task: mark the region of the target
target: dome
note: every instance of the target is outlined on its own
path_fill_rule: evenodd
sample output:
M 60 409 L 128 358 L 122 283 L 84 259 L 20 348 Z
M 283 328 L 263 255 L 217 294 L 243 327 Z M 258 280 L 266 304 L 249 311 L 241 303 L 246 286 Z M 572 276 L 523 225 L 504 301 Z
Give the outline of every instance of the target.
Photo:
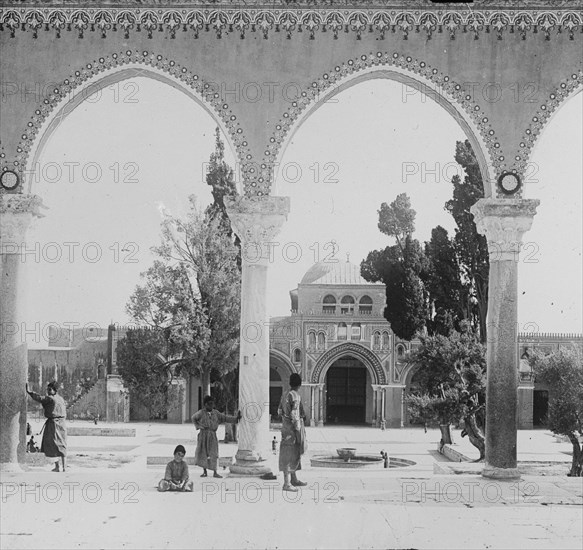
M 345 285 L 367 285 L 376 284 L 366 281 L 360 274 L 360 267 L 350 262 L 327 262 L 321 261 L 310 267 L 301 280 L 300 284 L 314 284 Z

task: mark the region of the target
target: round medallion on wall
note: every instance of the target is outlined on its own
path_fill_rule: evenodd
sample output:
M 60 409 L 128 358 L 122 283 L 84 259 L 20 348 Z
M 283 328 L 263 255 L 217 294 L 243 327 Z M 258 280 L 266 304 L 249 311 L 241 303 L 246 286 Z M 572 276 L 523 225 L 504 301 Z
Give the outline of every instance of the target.
M 18 187 L 19 183 L 19 178 L 17 173 L 10 170 L 5 170 L 0 176 L 0 184 L 4 190 L 13 191 Z
M 520 178 L 516 173 L 512 172 L 503 172 L 498 179 L 498 186 L 501 192 L 507 195 L 514 195 L 520 190 L 521 186 L 521 182 Z

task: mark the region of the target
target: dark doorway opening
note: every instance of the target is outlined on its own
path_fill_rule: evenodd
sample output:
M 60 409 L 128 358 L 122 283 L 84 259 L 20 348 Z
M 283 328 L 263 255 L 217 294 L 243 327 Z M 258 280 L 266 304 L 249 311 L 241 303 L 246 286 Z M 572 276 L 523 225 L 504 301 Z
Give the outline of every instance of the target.
M 278 409 L 283 393 L 283 388 L 281 376 L 274 368 L 270 368 L 270 377 L 269 400 L 269 413 L 272 421 L 277 420 L 281 420 L 281 418 L 278 414 Z
M 326 419 L 328 424 L 364 424 L 366 412 L 366 367 L 331 367 L 327 372 Z
M 549 392 L 546 390 L 535 390 L 533 398 L 533 426 L 544 426 L 547 422 L 548 408 Z

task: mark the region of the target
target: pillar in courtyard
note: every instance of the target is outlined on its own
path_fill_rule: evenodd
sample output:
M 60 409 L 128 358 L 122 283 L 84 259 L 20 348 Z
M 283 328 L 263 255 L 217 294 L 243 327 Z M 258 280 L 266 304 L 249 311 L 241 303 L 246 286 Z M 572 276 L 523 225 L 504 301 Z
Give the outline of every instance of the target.
M 522 199 L 490 199 L 480 199 L 471 209 L 478 231 L 486 236 L 490 260 L 487 323 L 487 379 L 486 402 L 486 456 L 482 475 L 489 478 L 510 479 L 519 477 L 517 466 L 517 417 L 518 361 L 516 350 L 518 333 L 517 326 L 517 280 L 519 256 L 523 234 L 530 229 L 539 201 Z
M 324 403 L 326 395 L 325 388 L 325 384 L 321 382 L 318 386 L 318 416 L 317 427 L 324 427 L 324 413 L 325 415 L 324 407 Z
M 0 249 L 1 263 L 0 298 L 0 469 L 4 471 L 19 470 L 19 462 L 24 460 L 26 440 L 26 421 L 27 399 L 25 388 L 28 366 L 27 347 L 25 339 L 26 328 L 24 322 L 22 312 L 24 290 L 19 277 L 22 273 L 26 249 L 26 232 L 34 217 L 41 217 L 40 210 L 42 203 L 40 197 L 32 195 L 0 193 Z
M 272 455 L 269 443 L 269 332 L 267 308 L 267 284 L 268 266 L 278 248 L 274 245 L 276 236 L 289 213 L 290 202 L 288 197 L 225 197 L 225 204 L 233 229 L 241 240 L 242 254 L 241 310 L 240 327 L 239 407 L 243 415 L 238 430 L 238 448 L 235 462 L 231 467 L 231 473 L 243 475 L 262 475 L 271 471 L 266 459 Z

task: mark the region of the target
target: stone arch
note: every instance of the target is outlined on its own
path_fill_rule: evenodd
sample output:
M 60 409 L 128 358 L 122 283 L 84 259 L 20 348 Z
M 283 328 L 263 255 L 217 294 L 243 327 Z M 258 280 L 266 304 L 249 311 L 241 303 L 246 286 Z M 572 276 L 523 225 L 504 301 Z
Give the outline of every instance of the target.
M 406 366 L 400 374 L 399 378 L 401 382 L 405 388 L 404 390 L 405 392 L 409 391 L 411 381 L 416 372 L 419 370 L 420 366 L 419 364 L 411 364 Z
M 278 350 L 274 349 L 270 349 L 269 355 L 270 361 L 270 369 L 271 367 L 271 360 L 273 359 L 276 364 L 283 366 L 286 370 L 286 376 L 282 376 L 282 380 L 286 385 L 290 374 L 297 372 L 294 366 L 289 357 L 288 357 L 282 352 Z
M 221 129 L 231 150 L 241 166 L 241 172 L 245 173 L 245 165 L 251 158 L 243 131 L 235 116 L 212 84 L 204 81 L 200 76 L 187 68 L 161 55 L 146 51 L 128 50 L 94 60 L 74 72 L 60 84 L 56 84 L 54 88 L 36 108 L 24 131 L 17 147 L 14 167 L 19 173 L 25 185 L 26 173 L 31 173 L 45 145 L 62 120 L 91 95 L 112 84 L 135 77 L 148 77 L 169 85 L 185 94 L 203 108 L 213 119 Z M 32 177 L 27 192 L 31 193 Z
M 560 109 L 567 101 L 583 91 L 583 69 L 575 72 L 568 77 L 563 79 L 559 85 L 551 92 L 546 100 L 542 102 L 531 119 L 529 126 L 525 129 L 511 165 L 510 169 L 522 174 L 524 174 L 528 167 L 529 161 L 533 154 L 539 141 L 540 136 Z
M 303 90 L 277 123 L 264 153 L 265 157 L 261 165 L 262 175 L 258 180 L 258 186 L 252 190 L 246 189 L 247 194 L 269 194 L 273 171 L 273 167 L 280 164 L 287 147 L 297 131 L 310 115 L 323 105 L 326 101 L 341 92 L 359 83 L 367 80 L 384 78 L 402 83 L 420 91 L 435 101 L 453 116 L 464 132 L 476 153 L 484 185 L 485 197 L 496 197 L 495 183 L 498 175 L 506 169 L 506 159 L 488 117 L 477 103 L 473 101 L 470 95 L 463 91 L 463 85 L 455 82 L 447 75 L 424 62 L 397 52 L 391 54 L 387 52 L 372 52 L 349 60 L 336 66 L 313 82 Z
M 311 383 L 318 384 L 324 382 L 325 376 L 328 369 L 337 359 L 348 355 L 360 360 L 370 373 L 373 384 L 387 384 L 386 376 L 379 359 L 371 350 L 359 344 L 348 342 L 333 347 L 321 356 L 314 367 L 311 378 Z

